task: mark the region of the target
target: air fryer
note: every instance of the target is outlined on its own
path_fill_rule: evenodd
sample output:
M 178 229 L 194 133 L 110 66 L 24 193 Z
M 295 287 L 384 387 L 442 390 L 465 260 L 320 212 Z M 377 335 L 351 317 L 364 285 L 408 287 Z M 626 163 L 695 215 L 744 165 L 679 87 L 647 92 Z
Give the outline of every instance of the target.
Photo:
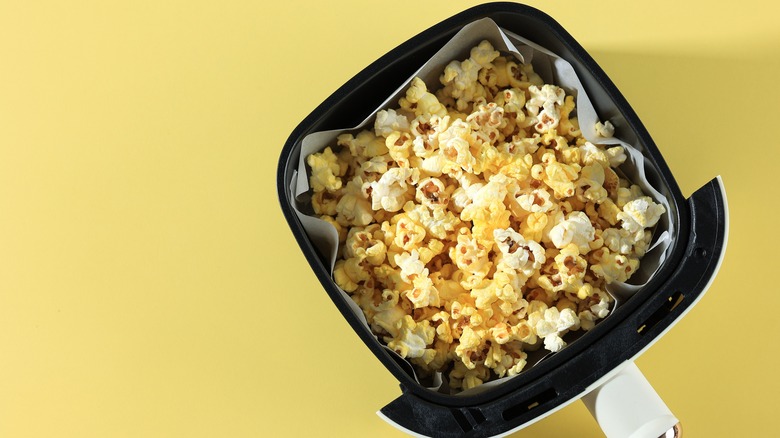
M 551 17 L 533 8 L 516 3 L 490 3 L 470 8 L 429 28 L 384 55 L 335 91 L 294 129 L 284 145 L 278 165 L 277 188 L 283 213 L 307 261 L 340 312 L 367 346 L 400 383 L 401 395 L 377 412 L 385 421 L 413 435 L 436 437 L 477 437 L 502 436 L 520 429 L 582 398 L 608 437 L 653 437 L 680 433 L 679 423 L 632 362 L 672 327 L 701 299 L 721 264 L 727 238 L 728 218 L 725 194 L 720 177 L 713 179 L 685 199 L 653 140 L 621 93 L 584 49 Z M 636 146 L 647 160 L 646 177 L 667 199 L 674 236 L 659 267 L 645 284 L 617 306 L 610 315 L 570 345 L 510 379 L 474 394 L 452 395 L 433 391 L 418 383 L 409 364 L 389 354 L 365 325 L 358 320 L 329 274 L 329 270 L 294 210 L 295 200 L 290 188 L 299 163 L 302 139 L 310 133 L 355 126 L 464 26 L 482 18 L 491 18 L 499 27 L 528 39 L 552 51 L 572 64 L 599 115 L 612 121 L 617 128 L 616 137 Z

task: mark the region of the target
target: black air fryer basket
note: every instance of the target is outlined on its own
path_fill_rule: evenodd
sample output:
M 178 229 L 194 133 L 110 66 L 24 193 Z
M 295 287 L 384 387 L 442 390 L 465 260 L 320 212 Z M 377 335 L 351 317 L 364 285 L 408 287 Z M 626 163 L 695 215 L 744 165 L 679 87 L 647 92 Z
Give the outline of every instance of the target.
M 381 416 L 403 430 L 421 436 L 498 436 L 523 427 L 582 397 L 608 435 L 617 437 L 637 425 L 609 425 L 611 415 L 627 415 L 619 409 L 633 411 L 647 409 L 640 399 L 632 403 L 630 384 L 619 380 L 637 356 L 659 338 L 699 300 L 711 282 L 722 260 L 727 234 L 727 206 L 721 181 L 716 177 L 685 199 L 658 149 L 633 110 L 603 71 L 580 45 L 551 17 L 528 6 L 511 3 L 489 3 L 472 8 L 443 21 L 408 40 L 367 67 L 332 94 L 297 126 L 284 145 L 278 166 L 277 187 L 283 212 L 296 239 L 313 270 L 336 306 L 370 350 L 400 382 L 402 395 L 379 411 Z M 602 119 L 609 119 L 616 128 L 616 136 L 639 149 L 652 166 L 645 169 L 648 181 L 668 200 L 674 238 L 661 265 L 649 281 L 594 328 L 562 350 L 505 382 L 473 395 L 448 395 L 427 389 L 416 381 L 409 365 L 388 353 L 364 324 L 356 318 L 343 295 L 330 277 L 329 269 L 304 229 L 293 208 L 294 201 L 290 186 L 300 158 L 302 139 L 310 133 L 356 126 L 465 25 L 481 18 L 490 18 L 502 28 L 535 42 L 571 63 Z M 663 430 L 673 427 L 677 419 L 655 412 L 645 422 L 668 417 Z M 623 383 L 613 385 L 617 391 L 628 389 L 629 395 L 605 395 L 610 381 Z M 619 404 L 609 403 L 606 397 L 623 397 Z M 658 399 L 653 406 L 666 406 Z

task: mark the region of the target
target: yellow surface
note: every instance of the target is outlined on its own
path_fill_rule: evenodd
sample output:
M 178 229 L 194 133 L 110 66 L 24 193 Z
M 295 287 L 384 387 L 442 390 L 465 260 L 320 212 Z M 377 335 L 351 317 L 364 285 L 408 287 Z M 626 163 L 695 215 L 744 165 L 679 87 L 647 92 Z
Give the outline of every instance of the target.
M 474 3 L 364 2 L 146 1 L 0 2 L 0 437 L 139 437 L 402 436 L 373 413 L 399 394 L 397 382 L 367 350 L 338 313 L 307 266 L 281 214 L 275 194 L 275 168 L 280 150 L 291 130 L 331 92 L 369 63 L 415 34 Z M 708 294 L 680 324 L 637 362 L 692 437 L 769 436 L 775 432 L 777 340 L 780 297 L 774 279 L 778 270 L 777 124 L 780 119 L 780 30 L 775 3 L 748 0 L 726 7 L 707 2 L 532 2 L 556 18 L 595 57 L 628 99 L 656 141 L 686 196 L 716 175 L 723 174 L 731 209 L 731 237 L 724 266 Z M 599 429 L 579 402 L 513 436 L 520 437 L 599 437 Z

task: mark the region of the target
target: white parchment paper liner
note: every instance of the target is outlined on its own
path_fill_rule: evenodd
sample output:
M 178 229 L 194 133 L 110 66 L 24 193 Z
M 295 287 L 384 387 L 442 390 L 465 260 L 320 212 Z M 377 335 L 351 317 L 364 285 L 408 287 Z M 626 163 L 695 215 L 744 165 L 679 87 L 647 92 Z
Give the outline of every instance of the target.
M 328 223 L 304 212 L 311 212 L 307 169 L 305 163 L 307 156 L 335 143 L 336 137 L 344 132 L 371 129 L 375 113 L 382 109 L 396 108 L 398 99 L 404 95 L 413 77 L 420 77 L 432 91 L 441 87 L 439 80 L 445 66 L 452 60 L 462 60 L 469 57 L 470 49 L 483 40 L 489 40 L 494 47 L 505 55 L 512 54 L 521 62 L 531 64 L 544 81 L 561 87 L 576 98 L 576 113 L 583 136 L 590 142 L 607 145 L 621 145 L 626 149 L 627 160 L 619 169 L 629 181 L 640 186 L 644 192 L 666 208 L 667 212 L 671 211 L 668 200 L 649 182 L 645 172 L 653 166 L 637 148 L 617 138 L 604 138 L 596 135 L 594 124 L 600 120 L 575 71 L 570 63 L 544 48 L 526 39 L 498 27 L 492 19 L 484 18 L 466 25 L 446 44 L 411 76 L 377 108 L 367 115 L 363 122 L 353 128 L 316 132 L 308 135 L 302 140 L 299 166 L 292 179 L 290 189 L 297 215 L 312 242 L 324 257 L 331 275 L 337 258 L 338 248 L 338 236 L 334 227 Z M 675 237 L 671 214 L 664 214 L 656 227 L 654 239 L 648 251 L 641 261 L 639 269 L 627 283 L 613 283 L 607 286 L 607 290 L 615 299 L 615 307 L 620 305 L 647 282 L 662 264 L 666 257 L 668 248 Z M 512 377 L 505 377 L 484 384 L 459 394 L 472 394 L 489 389 Z M 342 289 L 345 298 L 358 318 L 369 327 L 362 311 Z M 432 390 L 442 390 L 442 376 L 438 375 L 426 386 Z M 528 369 L 547 356 L 539 352 L 529 355 Z M 402 360 L 395 352 L 385 346 L 388 352 Z

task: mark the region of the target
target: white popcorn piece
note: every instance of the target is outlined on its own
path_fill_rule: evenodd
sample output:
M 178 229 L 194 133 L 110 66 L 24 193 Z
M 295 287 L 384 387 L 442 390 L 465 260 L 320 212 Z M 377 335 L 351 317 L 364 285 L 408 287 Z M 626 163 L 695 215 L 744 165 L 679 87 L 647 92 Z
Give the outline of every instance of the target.
M 477 353 L 477 351 L 483 342 L 483 338 L 479 332 L 479 331 L 467 326 L 463 328 L 463 331 L 459 339 L 459 344 L 455 349 L 455 353 L 469 369 L 473 369 L 476 367 L 476 363 L 472 359 L 472 353 Z
M 613 137 L 614 133 L 614 127 L 609 120 L 603 123 L 597 121 L 594 127 L 597 136 L 605 138 L 609 138 Z
M 346 185 L 343 195 L 336 206 L 337 218 L 338 223 L 344 226 L 350 225 L 357 226 L 365 226 L 371 223 L 373 219 L 373 212 L 371 209 L 371 204 L 368 200 L 363 189 L 363 183 L 361 177 L 356 177 Z
M 649 196 L 644 196 L 628 202 L 624 205 L 622 213 L 618 213 L 618 219 L 623 221 L 623 228 L 629 232 L 635 233 L 644 228 L 648 228 L 654 226 L 659 220 L 662 214 L 666 212 L 664 206 L 656 203 Z
M 468 58 L 462 62 L 452 61 L 445 67 L 441 80 L 443 85 L 452 85 L 453 89 L 453 97 L 459 97 L 463 94 L 463 91 L 474 87 L 477 82 L 480 66 L 479 64 Z
M 384 331 L 388 333 L 393 337 L 397 337 L 399 334 L 400 321 L 408 314 L 400 305 L 395 304 L 391 306 L 387 306 L 381 310 L 375 313 L 371 319 L 372 323 Z
M 489 182 L 480 188 L 474 195 L 472 200 L 472 204 L 483 207 L 488 206 L 495 202 L 503 202 L 508 193 L 507 188 L 509 184 L 508 178 L 502 174 L 497 174 L 490 177 Z
M 434 115 L 433 116 L 421 115 L 414 120 L 411 125 L 411 131 L 414 136 L 413 144 L 412 148 L 415 155 L 421 158 L 429 158 L 437 155 L 439 141 L 438 136 L 449 127 L 450 116 L 441 117 Z
M 561 337 L 556 334 L 552 334 L 544 337 L 544 348 L 549 351 L 553 352 L 557 352 L 563 349 L 566 345 L 565 341 Z
M 563 89 L 554 85 L 546 84 L 540 87 L 533 85 L 528 88 L 528 90 L 530 97 L 526 103 L 525 107 L 531 115 L 538 115 L 542 111 L 548 108 L 554 107 L 556 105 L 560 106 L 564 104 L 565 93 Z
M 461 224 L 460 219 L 442 206 L 430 208 L 423 205 L 415 205 L 411 203 L 407 203 L 404 207 L 409 218 L 422 226 L 429 235 L 439 239 L 445 239 L 449 233 L 453 232 L 457 226 Z
M 607 156 L 610 168 L 616 168 L 622 164 L 626 161 L 627 157 L 625 150 L 622 146 L 616 146 L 608 148 L 605 152 Z
M 435 154 L 431 156 L 423 159 L 420 165 L 420 169 L 423 174 L 434 177 L 437 177 L 442 175 L 445 165 L 445 159 L 442 154 Z
M 394 245 L 407 251 L 411 251 L 418 248 L 421 244 L 426 236 L 426 232 L 425 228 L 410 218 L 408 216 L 403 216 L 396 222 L 395 229 L 395 234 L 393 240 Z
M 579 146 L 580 152 L 582 159 L 583 165 L 590 165 L 596 163 L 598 163 L 604 166 L 609 166 L 609 159 L 604 149 L 590 142 L 586 141 L 583 145 Z
M 492 264 L 489 259 L 489 253 L 488 249 L 474 239 L 468 236 L 460 235 L 456 246 L 451 249 L 450 258 L 455 262 L 459 269 L 473 275 L 479 275 L 480 278 L 484 278 Z
M 470 59 L 481 67 L 488 67 L 500 54 L 487 40 L 483 40 L 475 47 L 470 50 Z
M 529 277 L 543 265 L 546 261 L 544 248 L 538 243 L 532 240 L 527 240 L 513 229 L 509 228 L 507 229 L 496 229 L 493 233 L 496 244 L 502 255 L 502 263 L 517 271 L 522 272 L 525 276 Z
M 412 81 L 410 86 L 406 93 L 405 97 L 400 100 L 401 107 L 408 111 L 414 112 L 415 116 L 419 116 L 423 114 L 436 115 L 443 117 L 447 115 L 447 109 L 439 101 L 436 96 L 428 91 L 425 82 L 419 78 L 415 77 Z
M 379 229 L 378 225 L 374 224 L 364 229 L 357 227 L 350 229 L 347 235 L 344 254 L 346 258 L 351 258 L 355 257 L 362 261 L 364 260 L 374 266 L 381 265 L 385 258 L 386 254 L 386 246 L 383 241 L 374 238 L 373 232 Z
M 448 128 L 439 135 L 439 146 L 440 152 L 445 159 L 445 163 L 443 172 L 450 173 L 461 171 L 472 172 L 473 168 L 476 163 L 476 159 L 471 152 L 471 144 L 475 139 L 469 124 L 461 120 L 454 120 Z
M 400 254 L 395 255 L 395 262 L 400 269 L 402 279 L 408 283 L 412 283 L 413 279 L 418 276 L 425 275 L 427 276 L 427 272 L 423 274 L 425 270 L 425 264 L 419 259 L 419 251 L 415 249 L 408 253 L 405 252 Z
M 498 140 L 500 135 L 499 130 L 507 125 L 507 121 L 504 117 L 504 108 L 492 102 L 487 104 L 480 103 L 475 110 L 468 116 L 466 120 L 470 125 L 477 138 L 483 142 L 494 144 Z
M 608 247 L 613 253 L 630 254 L 636 241 L 635 238 L 636 234 L 632 234 L 624 229 L 608 228 L 602 232 L 602 237 L 604 241 L 604 246 Z M 643 230 L 640 234 L 644 235 Z
M 409 131 L 410 126 L 409 121 L 405 115 L 397 113 L 393 108 L 388 110 L 380 110 L 376 115 L 374 129 L 376 136 L 388 137 L 391 133 L 401 131 Z
M 590 250 L 589 243 L 595 239 L 595 229 L 586 214 L 582 212 L 577 211 L 569 214 L 566 219 L 553 227 L 550 231 L 549 236 L 555 247 L 561 249 L 573 242 L 579 249 L 581 254 L 587 254 Z
M 591 266 L 591 270 L 597 277 L 602 278 L 608 283 L 619 282 L 624 282 L 635 272 L 639 264 L 638 259 L 621 254 L 611 252 L 606 248 L 601 248 L 602 254 L 597 264 Z
M 597 290 L 594 295 L 600 300 L 596 303 L 590 306 L 590 310 L 593 315 L 597 318 L 602 319 L 607 317 L 610 311 L 610 304 L 612 301 L 608 294 L 605 291 Z
M 471 180 L 468 176 L 471 174 L 465 174 L 458 179 L 460 185 L 453 193 L 451 197 L 453 210 L 457 212 L 461 211 L 473 202 L 480 190 L 484 187 L 484 183 Z
M 554 257 L 555 263 L 558 270 L 557 279 L 561 282 L 558 286 L 553 288 L 553 290 L 559 289 L 580 295 L 581 289 L 585 287 L 584 278 L 587 267 L 587 262 L 580 254 L 577 245 L 571 243 L 562 249 L 559 254 Z M 583 290 L 582 295 L 588 295 Z
M 501 102 L 498 104 L 502 105 L 505 113 L 512 114 L 521 121 L 526 117 L 522 110 L 523 110 L 526 101 L 524 92 L 520 89 L 510 89 L 504 90 L 497 99 L 497 103 Z
M 634 200 L 645 196 L 641 189 L 638 185 L 632 185 L 628 188 L 620 187 L 617 192 L 617 200 L 616 205 L 622 209 L 626 204 Z
M 361 157 L 370 158 L 386 154 L 388 151 L 386 144 L 386 139 L 380 136 L 376 136 L 372 131 L 366 130 L 359 132 L 356 137 L 349 133 L 343 134 L 338 137 L 338 145 L 349 148 L 350 154 L 354 157 Z
M 421 308 L 431 306 L 436 306 L 440 305 L 440 300 L 438 291 L 431 280 L 428 276 L 428 269 L 424 269 L 422 274 L 415 277 L 413 281 L 413 288 L 405 292 L 406 297 L 410 300 L 415 308 Z
M 551 210 L 554 206 L 553 202 L 552 202 L 550 193 L 545 188 L 537 188 L 539 189 L 534 189 L 527 193 L 517 196 L 517 202 L 524 210 L 535 213 L 545 213 Z
M 567 308 L 561 311 L 554 307 L 543 310 L 538 310 L 533 313 L 533 319 L 529 314 L 529 322 L 532 326 L 539 337 L 544 338 L 544 345 L 545 349 L 554 352 L 560 351 L 566 344 L 561 337 L 564 334 L 571 328 L 580 324 L 579 319 L 573 310 Z
M 535 115 L 537 121 L 533 128 L 540 133 L 545 133 L 557 127 L 561 119 L 561 113 L 560 108 L 564 103 L 565 93 L 563 89 L 553 85 L 545 84 L 540 88 L 533 85 L 528 88 L 530 96 L 525 106 L 531 115 Z
M 378 181 L 371 183 L 371 206 L 373 210 L 378 210 L 383 209 L 390 212 L 396 212 L 402 208 L 407 199 L 408 186 L 407 181 L 412 175 L 412 170 L 407 168 L 392 168 L 385 173 Z
M 393 340 L 388 343 L 388 347 L 395 351 L 404 358 L 419 358 L 427 354 L 435 353 L 432 349 L 426 348 L 434 342 L 435 334 L 435 330 L 427 320 L 417 324 L 412 317 L 408 315 L 400 320 L 400 325 L 397 336 Z
M 416 188 L 415 198 L 419 203 L 431 209 L 438 207 L 445 207 L 449 201 L 444 184 L 441 180 L 437 178 L 430 177 L 420 180 Z
M 373 157 L 371 159 L 360 164 L 360 172 L 366 180 L 369 174 L 374 174 L 381 175 L 387 172 L 390 161 L 389 156 L 385 155 Z M 373 176 L 371 183 L 380 177 L 377 176 Z
M 595 163 L 584 166 L 581 170 L 580 176 L 576 183 L 579 190 L 582 190 L 582 196 L 589 201 L 600 202 L 604 200 L 608 195 L 607 191 L 603 186 L 605 178 L 605 174 L 603 166 L 599 163 Z

